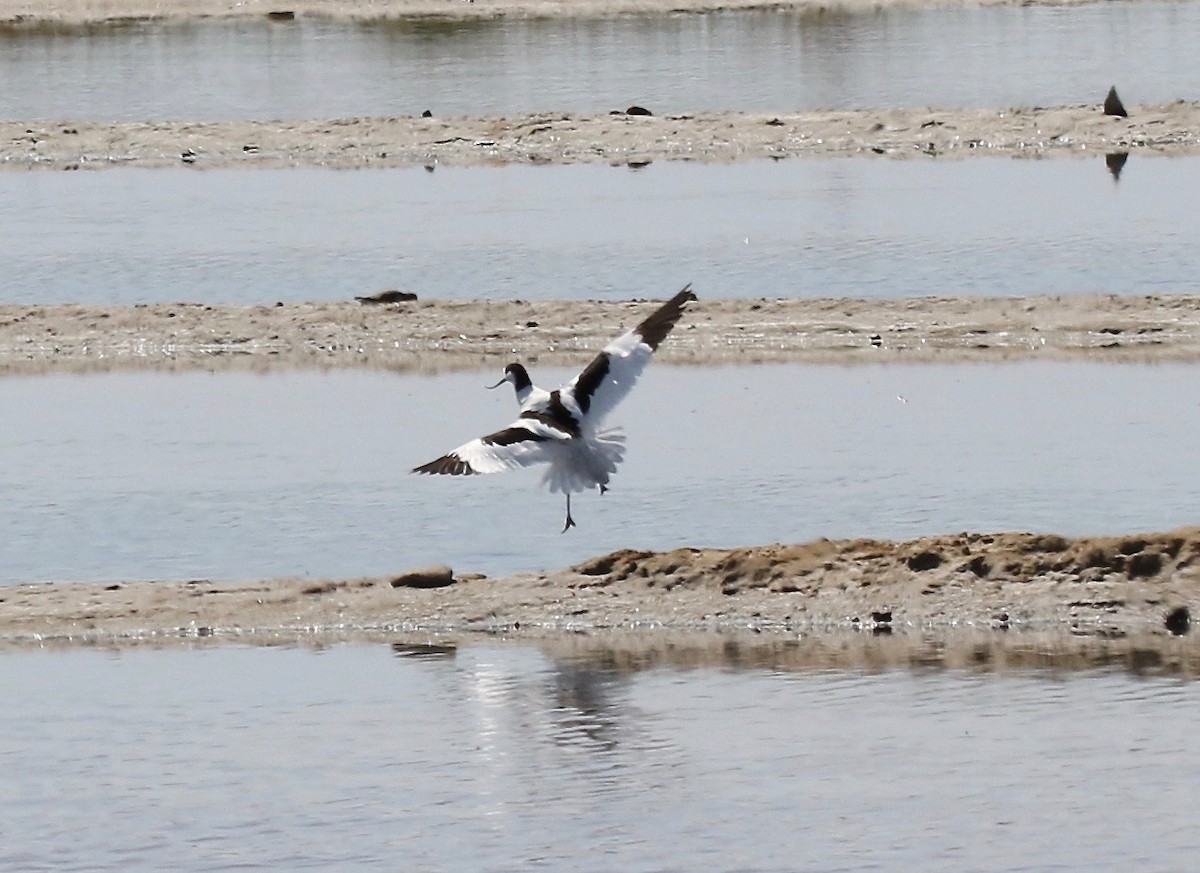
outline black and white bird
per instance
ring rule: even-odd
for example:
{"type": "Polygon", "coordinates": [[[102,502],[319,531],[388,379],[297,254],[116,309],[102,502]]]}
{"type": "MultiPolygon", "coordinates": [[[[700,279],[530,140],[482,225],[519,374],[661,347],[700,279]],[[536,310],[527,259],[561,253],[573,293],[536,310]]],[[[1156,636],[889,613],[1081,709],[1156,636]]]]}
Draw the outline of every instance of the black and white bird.
{"type": "Polygon", "coordinates": [[[489,388],[511,383],[521,410],[517,420],[504,429],[470,441],[433,461],[413,469],[415,473],[455,475],[487,474],[544,464],[550,464],[541,482],[553,493],[566,494],[566,519],[563,532],[576,525],[571,515],[571,494],[595,486],[603,494],[625,451],[624,433],[618,428],[600,429],[601,422],[629,392],[658,347],[681,318],[686,304],[697,299],[689,284],[630,331],[611,341],[578,376],[557,390],[547,391],[534,385],[521,363],[508,364],[502,380],[489,388]]]}

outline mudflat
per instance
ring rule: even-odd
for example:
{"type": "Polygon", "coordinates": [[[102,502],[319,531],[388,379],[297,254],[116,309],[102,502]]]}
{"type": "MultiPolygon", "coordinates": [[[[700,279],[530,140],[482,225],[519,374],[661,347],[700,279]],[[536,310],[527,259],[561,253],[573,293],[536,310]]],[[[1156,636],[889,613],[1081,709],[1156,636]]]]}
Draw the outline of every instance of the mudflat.
{"type": "Polygon", "coordinates": [[[0,168],[70,170],[123,167],[264,168],[316,166],[334,168],[597,163],[639,165],[662,160],[716,161],[846,157],[937,159],[991,155],[1022,157],[1136,153],[1180,156],[1200,153],[1200,102],[1179,100],[1168,104],[1129,107],[1129,118],[1106,117],[1099,105],[1040,108],[828,110],[772,114],[719,111],[672,115],[538,113],[509,117],[372,117],[290,121],[160,122],[103,123],[70,119],[0,121],[0,168]]]}
{"type": "Polygon", "coordinates": [[[204,640],[272,643],[370,637],[467,639],[481,635],[534,638],[584,635],[603,647],[631,632],[669,640],[671,634],[767,634],[779,640],[827,637],[819,653],[825,664],[869,658],[860,642],[880,635],[906,638],[890,656],[904,660],[949,633],[971,632],[965,651],[1040,651],[1080,652],[1072,641],[1087,640],[1086,650],[1122,659],[1135,650],[1182,663],[1193,673],[1200,667],[1200,650],[1191,631],[1191,611],[1200,598],[1200,527],[1169,532],[1119,537],[1070,538],[1043,534],[958,534],[907,541],[851,540],[724,549],[686,548],[663,552],[621,550],[559,571],[492,579],[443,567],[404,572],[392,577],[337,580],[280,579],[221,585],[210,581],[19,585],[0,590],[0,642],[7,646],[86,643],[116,645],[204,640]]]}
{"type": "MultiPolygon", "coordinates": [[[[497,368],[514,359],[554,366],[583,364],[623,328],[630,328],[654,308],[648,301],[413,301],[394,303],[308,303],[250,307],[188,303],[129,306],[80,305],[0,306],[0,374],[131,369],[232,369],[373,367],[422,372],[497,368]]],[[[658,360],[686,364],[800,362],[987,361],[1084,358],[1117,361],[1200,361],[1200,294],[1158,296],[940,297],[894,299],[736,300],[701,299],[658,352],[658,360]]]]}

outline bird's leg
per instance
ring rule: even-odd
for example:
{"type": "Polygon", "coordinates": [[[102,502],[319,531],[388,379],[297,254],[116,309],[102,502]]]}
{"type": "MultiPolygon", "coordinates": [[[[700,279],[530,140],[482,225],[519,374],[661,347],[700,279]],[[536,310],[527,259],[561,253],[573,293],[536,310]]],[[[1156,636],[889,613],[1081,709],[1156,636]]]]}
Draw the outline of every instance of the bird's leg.
{"type": "Polygon", "coordinates": [[[567,530],[576,525],[571,515],[570,506],[570,494],[567,492],[566,499],[566,521],[562,533],[565,533],[567,530]]]}

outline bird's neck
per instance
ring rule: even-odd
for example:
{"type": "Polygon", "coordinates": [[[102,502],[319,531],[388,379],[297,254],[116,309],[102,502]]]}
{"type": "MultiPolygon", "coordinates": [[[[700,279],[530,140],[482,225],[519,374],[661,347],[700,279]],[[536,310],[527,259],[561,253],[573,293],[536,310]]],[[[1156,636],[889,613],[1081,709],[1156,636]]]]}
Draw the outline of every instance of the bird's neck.
{"type": "Polygon", "coordinates": [[[532,411],[545,411],[550,408],[552,401],[552,393],[531,384],[524,389],[517,391],[517,398],[521,412],[532,411]]]}

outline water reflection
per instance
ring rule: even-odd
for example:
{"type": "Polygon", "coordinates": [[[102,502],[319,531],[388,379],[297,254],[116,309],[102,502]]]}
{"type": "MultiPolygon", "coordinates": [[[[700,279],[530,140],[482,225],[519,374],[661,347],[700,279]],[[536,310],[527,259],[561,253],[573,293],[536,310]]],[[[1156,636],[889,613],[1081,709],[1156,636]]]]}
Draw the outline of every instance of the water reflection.
{"type": "Polygon", "coordinates": [[[529,645],[458,642],[455,658],[398,658],[385,646],[335,646],[325,650],[233,648],[5,653],[0,659],[5,778],[0,797],[0,865],[5,869],[128,870],[130,866],[187,871],[242,867],[250,857],[258,869],[468,869],[498,871],[569,867],[586,845],[589,860],[603,869],[915,869],[959,872],[985,856],[991,869],[1186,869],[1198,847],[1187,804],[1200,773],[1192,748],[1200,706],[1190,683],[1109,672],[989,676],[933,670],[787,671],[784,650],[751,667],[765,647],[738,639],[717,646],[717,663],[683,640],[665,643],[641,669],[625,670],[625,645],[550,655],[529,645]]]}
{"type": "Polygon", "coordinates": [[[391,649],[395,657],[419,660],[432,660],[453,659],[457,653],[457,646],[428,643],[403,643],[397,642],[391,644],[391,649]]]}
{"type": "Polygon", "coordinates": [[[1117,152],[1104,155],[1105,164],[1115,183],[1119,181],[1122,172],[1127,162],[1129,156],[1129,152],[1117,152]]]}
{"type": "Polygon", "coordinates": [[[637,715],[627,709],[626,700],[630,674],[625,671],[603,666],[604,652],[596,652],[594,659],[558,659],[536,664],[528,660],[529,651],[506,652],[502,658],[488,646],[480,647],[467,643],[458,665],[472,690],[471,695],[477,702],[482,736],[490,737],[493,744],[511,741],[510,732],[517,730],[543,736],[555,745],[567,747],[582,745],[594,753],[612,752],[623,738],[632,739],[637,732],[632,728],[637,715]],[[513,670],[510,661],[514,654],[522,669],[513,670]]]}
{"type": "Polygon", "coordinates": [[[868,629],[787,638],[768,633],[613,633],[556,637],[539,641],[538,646],[560,669],[595,670],[607,677],[630,677],[640,672],[662,670],[689,671],[711,669],[800,675],[844,671],[864,674],[949,672],[970,675],[1032,675],[1045,677],[1105,671],[1144,677],[1171,676],[1190,679],[1200,677],[1200,637],[1177,638],[1150,628],[1144,635],[1110,639],[1050,632],[988,630],[923,631],[905,627],[882,636],[868,629]]]}
{"type": "Polygon", "coordinates": [[[1190,35],[1200,29],[1198,4],[1147,1],[1135,3],[1095,3],[1072,8],[1003,6],[818,13],[756,12],[581,19],[429,20],[347,24],[307,17],[283,24],[258,20],[166,26],[154,23],[76,30],[49,27],[0,29],[0,117],[121,120],[337,117],[360,115],[416,115],[426,108],[441,116],[555,110],[601,112],[638,102],[660,112],[724,109],[775,111],[827,107],[1058,105],[1099,101],[1098,87],[1116,81],[1140,102],[1164,102],[1200,91],[1200,69],[1191,62],[1190,35]]]}
{"type": "Polygon", "coordinates": [[[555,705],[553,712],[557,727],[556,739],[560,742],[572,742],[574,737],[584,738],[599,750],[610,751],[617,746],[621,733],[620,726],[622,713],[621,696],[628,679],[619,671],[601,666],[602,658],[586,663],[557,662],[552,672],[550,684],[551,695],[555,705]]]}

